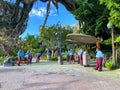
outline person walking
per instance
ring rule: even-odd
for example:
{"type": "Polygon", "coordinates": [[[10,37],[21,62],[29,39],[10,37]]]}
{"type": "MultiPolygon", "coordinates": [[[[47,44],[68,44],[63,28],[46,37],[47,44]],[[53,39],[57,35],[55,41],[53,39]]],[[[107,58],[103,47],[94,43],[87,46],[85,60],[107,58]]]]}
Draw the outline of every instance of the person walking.
{"type": "Polygon", "coordinates": [[[102,66],[104,55],[102,51],[101,52],[100,48],[97,48],[96,51],[97,51],[96,56],[96,67],[93,69],[100,71],[102,71],[102,66]]]}
{"type": "Polygon", "coordinates": [[[79,47],[78,54],[78,64],[83,65],[83,60],[82,56],[83,54],[83,50],[80,48],[79,47]]]}
{"type": "Polygon", "coordinates": [[[74,53],[73,49],[70,49],[69,55],[69,59],[70,65],[73,61],[73,65],[75,62],[74,57],[74,53]]]}
{"type": "Polygon", "coordinates": [[[26,54],[27,62],[25,63],[30,64],[32,63],[32,52],[31,52],[28,50],[26,54]]]}
{"type": "Polygon", "coordinates": [[[30,60],[30,64],[32,64],[32,60],[33,56],[31,51],[29,52],[30,60]]]}
{"type": "Polygon", "coordinates": [[[69,48],[67,52],[66,50],[66,61],[69,62],[69,55],[70,57],[69,53],[70,51],[69,48]]]}
{"type": "Polygon", "coordinates": [[[47,49],[46,52],[47,57],[47,61],[51,60],[50,59],[51,53],[49,49],[47,49]]]}
{"type": "Polygon", "coordinates": [[[20,49],[17,54],[18,56],[17,65],[20,66],[22,58],[24,57],[24,51],[20,49]]]}
{"type": "Polygon", "coordinates": [[[36,62],[37,64],[40,60],[40,58],[42,54],[40,51],[36,53],[36,62]]]}

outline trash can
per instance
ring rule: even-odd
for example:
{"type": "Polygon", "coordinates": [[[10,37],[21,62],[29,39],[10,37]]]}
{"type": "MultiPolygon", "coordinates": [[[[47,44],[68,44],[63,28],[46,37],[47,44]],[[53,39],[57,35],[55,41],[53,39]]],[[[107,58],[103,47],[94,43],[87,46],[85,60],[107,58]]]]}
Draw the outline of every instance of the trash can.
{"type": "Polygon", "coordinates": [[[87,52],[83,52],[83,66],[89,66],[90,57],[88,53],[87,52]]]}

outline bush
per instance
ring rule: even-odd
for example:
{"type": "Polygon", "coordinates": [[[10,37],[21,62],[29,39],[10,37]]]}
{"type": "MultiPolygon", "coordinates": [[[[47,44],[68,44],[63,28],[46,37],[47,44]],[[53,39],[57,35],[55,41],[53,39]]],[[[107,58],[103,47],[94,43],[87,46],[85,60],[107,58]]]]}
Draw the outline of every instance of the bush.
{"type": "Polygon", "coordinates": [[[0,57],[0,64],[2,64],[6,58],[7,57],[0,57]]]}
{"type": "Polygon", "coordinates": [[[12,56],[11,55],[10,60],[15,61],[17,61],[17,56],[12,56]]]}
{"type": "Polygon", "coordinates": [[[59,60],[58,59],[58,57],[56,56],[52,56],[51,55],[50,60],[55,61],[59,60]]]}
{"type": "Polygon", "coordinates": [[[109,69],[110,70],[117,68],[116,67],[116,66],[113,60],[111,59],[105,62],[105,67],[109,69]]]}
{"type": "MultiPolygon", "coordinates": [[[[57,61],[58,60],[58,56],[50,56],[50,60],[53,61],[57,61]]],[[[47,60],[47,56],[41,56],[41,60],[47,60]]],[[[62,60],[65,61],[66,59],[66,57],[64,56],[62,56],[62,60]]]]}
{"type": "Polygon", "coordinates": [[[0,48],[0,56],[3,56],[4,54],[4,53],[0,48]]]}

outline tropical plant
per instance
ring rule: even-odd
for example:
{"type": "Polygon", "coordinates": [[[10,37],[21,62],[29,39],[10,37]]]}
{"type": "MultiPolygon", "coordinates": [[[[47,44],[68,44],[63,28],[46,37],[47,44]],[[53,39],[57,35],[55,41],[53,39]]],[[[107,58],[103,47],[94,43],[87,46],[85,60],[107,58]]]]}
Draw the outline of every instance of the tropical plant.
{"type": "Polygon", "coordinates": [[[6,58],[7,57],[0,57],[0,65],[3,64],[3,63],[6,58]]]}
{"type": "Polygon", "coordinates": [[[94,36],[101,37],[104,39],[102,40],[109,38],[110,36],[110,32],[107,28],[106,26],[108,21],[108,11],[105,7],[104,5],[100,5],[99,2],[99,0],[76,0],[78,7],[77,6],[76,10],[72,11],[72,12],[75,16],[77,20],[79,20],[81,26],[81,22],[82,23],[85,23],[83,24],[82,25],[83,26],[80,30],[81,33],[89,34],[94,36]]]}
{"type": "MultiPolygon", "coordinates": [[[[54,5],[56,8],[57,9],[59,8],[58,3],[60,3],[64,5],[68,11],[72,12],[75,16],[77,20],[82,23],[85,23],[85,25],[82,31],[88,34],[88,33],[92,35],[102,37],[106,39],[108,39],[110,36],[110,30],[109,32],[106,26],[108,22],[109,21],[115,26],[118,27],[120,26],[119,18],[120,16],[119,11],[120,9],[119,0],[39,0],[42,2],[47,3],[46,12],[46,17],[43,26],[44,27],[47,21],[50,11],[50,5],[54,5]],[[101,5],[100,6],[99,1],[101,1],[101,5]],[[109,20],[108,19],[109,17],[109,20]]],[[[20,35],[25,31],[29,17],[29,13],[31,10],[35,1],[40,1],[38,0],[1,0],[0,3],[0,12],[1,10],[0,19],[0,32],[1,30],[0,36],[5,38],[5,39],[9,41],[14,42],[13,44],[15,44],[18,39],[19,35],[20,35]]],[[[0,47],[2,49],[8,50],[7,49],[10,48],[12,47],[10,46],[8,47],[8,44],[2,43],[0,43],[4,47],[0,47]]],[[[14,45],[13,47],[15,47],[14,45]]],[[[10,52],[9,50],[8,52],[10,52]]]]}
{"type": "Polygon", "coordinates": [[[109,11],[109,18],[108,18],[110,23],[114,26],[120,28],[120,17],[119,19],[120,15],[120,0],[100,0],[100,3],[106,6],[106,7],[109,11]]]}
{"type": "Polygon", "coordinates": [[[113,60],[111,59],[105,62],[105,67],[109,69],[109,70],[114,69],[115,69],[115,65],[116,66],[113,60]]]}
{"type": "MultiPolygon", "coordinates": [[[[58,45],[58,31],[56,26],[51,26],[49,27],[45,27],[42,32],[39,39],[40,41],[41,43],[42,41],[42,47],[44,44],[45,48],[50,48],[50,49],[55,51],[56,49],[57,51],[58,45]]],[[[72,32],[72,30],[70,29],[65,29],[64,27],[62,28],[61,26],[60,30],[61,34],[61,37],[62,41],[61,39],[62,43],[62,50],[65,51],[67,46],[68,46],[66,40],[66,35],[72,32]]],[[[41,32],[41,29],[40,30],[41,32]]]]}

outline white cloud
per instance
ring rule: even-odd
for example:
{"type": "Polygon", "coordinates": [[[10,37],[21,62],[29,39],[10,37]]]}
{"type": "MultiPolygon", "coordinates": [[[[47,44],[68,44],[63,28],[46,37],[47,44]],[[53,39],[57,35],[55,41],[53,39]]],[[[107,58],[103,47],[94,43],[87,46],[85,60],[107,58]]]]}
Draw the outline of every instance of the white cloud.
{"type": "MultiPolygon", "coordinates": [[[[29,16],[33,16],[44,17],[46,14],[46,7],[41,7],[37,9],[33,8],[29,14],[29,16]]],[[[53,16],[57,16],[56,13],[57,13],[56,10],[50,10],[50,14],[48,15],[53,16]]]]}
{"type": "Polygon", "coordinates": [[[34,7],[29,14],[31,16],[33,16],[44,17],[44,16],[46,13],[46,8],[42,7],[38,9],[34,9],[34,7]]]}

